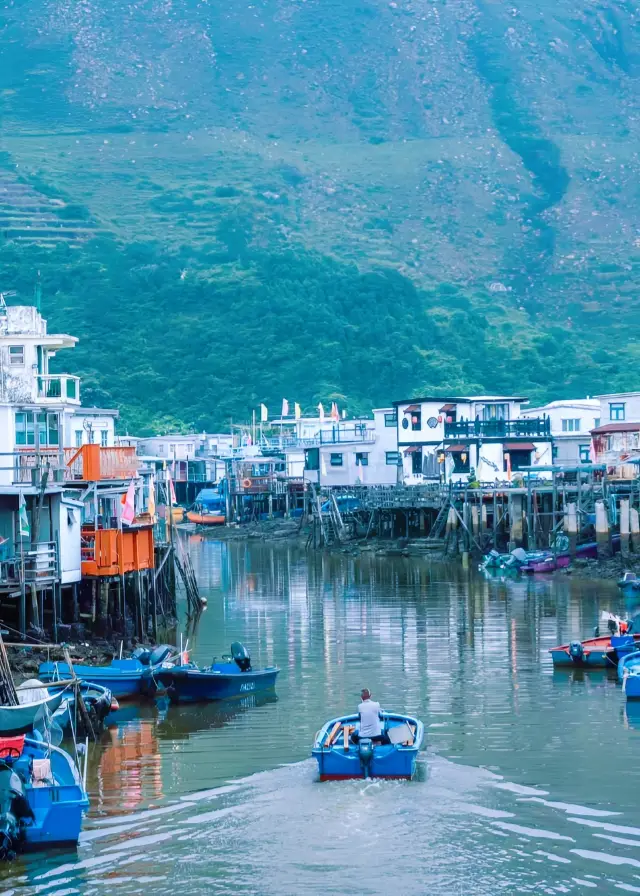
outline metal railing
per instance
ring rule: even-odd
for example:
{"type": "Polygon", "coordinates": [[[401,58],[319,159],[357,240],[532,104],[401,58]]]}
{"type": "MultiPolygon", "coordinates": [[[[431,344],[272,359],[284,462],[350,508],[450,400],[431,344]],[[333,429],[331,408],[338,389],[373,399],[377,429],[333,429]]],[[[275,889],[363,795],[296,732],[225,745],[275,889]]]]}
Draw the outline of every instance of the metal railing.
{"type": "Polygon", "coordinates": [[[80,399],[80,378],[75,376],[67,375],[39,375],[37,378],[37,396],[38,400],[65,401],[79,403],[80,399]]]}
{"type": "Polygon", "coordinates": [[[26,583],[43,583],[50,582],[59,578],[59,568],[58,551],[56,542],[39,542],[31,544],[17,542],[13,547],[13,556],[0,560],[0,584],[19,586],[23,580],[26,583]]]}
{"type": "Polygon", "coordinates": [[[462,420],[450,423],[445,423],[444,433],[445,439],[454,438],[536,438],[550,438],[551,434],[550,420],[547,416],[539,418],[523,418],[515,420],[462,420]]]}

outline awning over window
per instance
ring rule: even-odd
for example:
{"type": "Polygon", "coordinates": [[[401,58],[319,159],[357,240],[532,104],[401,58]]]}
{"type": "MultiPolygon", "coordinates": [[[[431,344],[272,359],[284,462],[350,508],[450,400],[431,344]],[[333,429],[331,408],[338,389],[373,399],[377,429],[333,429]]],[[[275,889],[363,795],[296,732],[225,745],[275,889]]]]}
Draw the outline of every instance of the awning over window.
{"type": "Polygon", "coordinates": [[[445,451],[451,453],[460,453],[467,452],[469,446],[462,444],[452,444],[445,446],[445,451]]]}
{"type": "Polygon", "coordinates": [[[415,453],[421,450],[421,446],[411,446],[407,448],[403,452],[405,456],[408,455],[415,453]]]}
{"type": "Polygon", "coordinates": [[[530,442],[507,442],[503,444],[503,449],[506,451],[531,451],[535,450],[535,445],[530,442]]]}
{"type": "Polygon", "coordinates": [[[448,404],[444,404],[439,410],[439,414],[440,413],[451,411],[456,409],[456,405],[451,403],[446,403],[448,404]]]}
{"type": "Polygon", "coordinates": [[[417,404],[413,404],[408,406],[404,409],[404,414],[408,413],[417,412],[421,410],[421,406],[417,404]]]}

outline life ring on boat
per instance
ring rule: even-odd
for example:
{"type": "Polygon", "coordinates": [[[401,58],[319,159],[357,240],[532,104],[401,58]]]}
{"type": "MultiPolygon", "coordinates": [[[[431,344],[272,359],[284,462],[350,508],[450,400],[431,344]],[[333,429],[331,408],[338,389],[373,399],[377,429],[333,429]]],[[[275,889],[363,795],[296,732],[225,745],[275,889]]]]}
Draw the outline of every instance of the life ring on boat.
{"type": "Polygon", "coordinates": [[[243,479],[242,484],[243,488],[247,488],[251,487],[252,483],[252,481],[250,478],[247,478],[243,479]]]}

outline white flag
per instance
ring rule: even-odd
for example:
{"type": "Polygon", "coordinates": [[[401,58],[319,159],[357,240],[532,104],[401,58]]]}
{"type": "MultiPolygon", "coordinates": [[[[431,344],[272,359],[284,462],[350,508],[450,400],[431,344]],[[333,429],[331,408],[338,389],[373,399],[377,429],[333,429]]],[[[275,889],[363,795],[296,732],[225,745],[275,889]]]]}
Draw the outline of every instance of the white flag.
{"type": "Polygon", "coordinates": [[[327,473],[326,458],[325,454],[321,452],[321,472],[323,476],[327,476],[327,473]]]}
{"type": "Polygon", "coordinates": [[[20,491],[19,502],[19,535],[20,539],[30,539],[31,536],[30,531],[30,526],[26,508],[26,504],[23,493],[20,491]]]}
{"type": "Polygon", "coordinates": [[[281,415],[282,417],[290,415],[289,414],[289,404],[287,399],[283,399],[282,404],[282,408],[281,415]]]}
{"type": "Polygon", "coordinates": [[[260,406],[260,419],[262,423],[264,423],[268,421],[268,411],[267,407],[263,402],[260,406]]]}
{"type": "Polygon", "coordinates": [[[301,418],[301,409],[300,404],[296,402],[294,405],[294,411],[295,419],[298,420],[301,418]]]}
{"type": "Polygon", "coordinates": [[[319,403],[317,407],[318,407],[319,417],[320,422],[324,422],[325,417],[323,405],[322,403],[319,403]]]}

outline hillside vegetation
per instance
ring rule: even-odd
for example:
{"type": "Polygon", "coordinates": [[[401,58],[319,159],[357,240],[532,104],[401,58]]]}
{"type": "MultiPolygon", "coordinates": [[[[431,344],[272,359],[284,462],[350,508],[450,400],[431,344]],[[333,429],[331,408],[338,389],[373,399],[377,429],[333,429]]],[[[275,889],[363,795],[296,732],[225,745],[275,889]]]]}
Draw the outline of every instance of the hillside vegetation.
{"type": "Polygon", "coordinates": [[[142,431],[174,425],[212,428],[246,416],[259,400],[277,407],[283,395],[309,406],[336,397],[353,412],[417,391],[450,390],[515,391],[539,399],[640,386],[632,331],[640,323],[638,195],[638,75],[640,71],[640,18],[633,0],[531,0],[517,4],[472,0],[240,0],[230,5],[187,0],[108,3],[36,0],[7,6],[0,45],[0,285],[30,296],[38,270],[51,324],[82,337],[78,348],[58,362],[83,374],[85,401],[122,406],[124,425],[142,431]]]}

